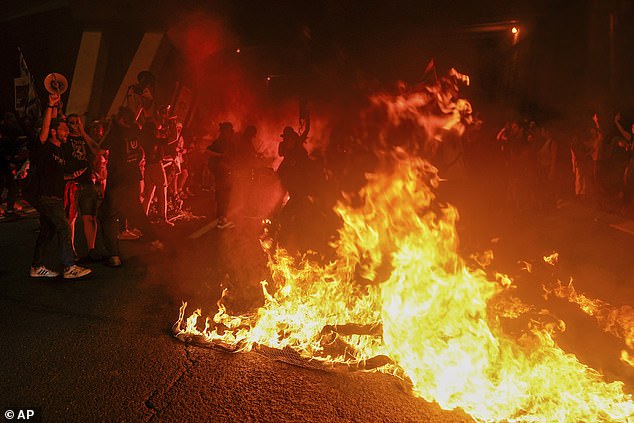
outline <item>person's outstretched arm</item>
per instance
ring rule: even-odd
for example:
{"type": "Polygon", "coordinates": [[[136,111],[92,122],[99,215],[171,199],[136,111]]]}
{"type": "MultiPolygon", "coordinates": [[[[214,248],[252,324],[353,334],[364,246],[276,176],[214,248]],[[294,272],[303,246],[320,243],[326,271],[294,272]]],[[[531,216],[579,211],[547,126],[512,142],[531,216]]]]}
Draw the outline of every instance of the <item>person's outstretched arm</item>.
{"type": "Polygon", "coordinates": [[[48,139],[50,128],[50,124],[52,119],[57,116],[57,107],[59,103],[59,94],[49,94],[49,97],[46,110],[43,119],[42,127],[39,135],[39,139],[41,143],[45,143],[48,139]]]}
{"type": "Polygon", "coordinates": [[[618,130],[622,136],[626,141],[631,142],[632,140],[632,134],[626,131],[625,131],[620,122],[620,120],[621,116],[618,112],[615,116],[614,121],[616,126],[618,130]]]}

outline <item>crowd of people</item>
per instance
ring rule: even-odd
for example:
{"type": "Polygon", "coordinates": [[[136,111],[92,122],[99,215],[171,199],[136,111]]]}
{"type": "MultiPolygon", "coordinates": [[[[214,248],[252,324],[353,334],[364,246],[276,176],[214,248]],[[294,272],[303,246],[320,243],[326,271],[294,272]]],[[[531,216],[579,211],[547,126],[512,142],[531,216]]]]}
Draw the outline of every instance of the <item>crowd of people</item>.
{"type": "MultiPolygon", "coordinates": [[[[50,94],[37,130],[27,119],[19,121],[13,113],[5,113],[0,124],[0,191],[6,204],[5,219],[19,216],[15,199],[22,196],[38,211],[40,224],[30,275],[39,278],[60,276],[45,254],[54,242],[64,278],[83,278],[92,272],[78,263],[102,262],[115,268],[122,265],[119,241],[142,239],[151,251],[165,249],[157,234],[157,226],[172,227],[185,203],[195,195],[213,189],[218,229],[230,229],[236,225],[229,217],[229,205],[235,179],[247,175],[251,180],[256,169],[266,168],[273,174],[272,162],[264,159],[256,150],[257,128],[249,124],[237,135],[231,122],[220,122],[217,137],[201,148],[184,140],[182,120],[169,114],[169,107],[159,107],[151,103],[143,105],[136,111],[129,105],[123,105],[114,117],[85,123],[76,113],[63,116],[59,94],[50,94]],[[81,258],[79,244],[86,246],[86,254],[81,258]]],[[[280,155],[287,158],[282,179],[290,186],[289,180],[298,177],[293,171],[310,160],[303,146],[308,130],[303,135],[303,139],[289,127],[282,134],[280,155]]]]}
{"type": "MultiPolygon", "coordinates": [[[[35,247],[30,275],[37,278],[57,277],[62,273],[64,278],[83,278],[92,272],[78,263],[103,261],[107,266],[118,267],[122,265],[119,241],[141,239],[152,252],[164,249],[157,226],[172,227],[177,214],[191,198],[213,187],[217,228],[224,230],[237,226],[231,217],[230,202],[238,180],[247,178],[252,189],[253,176],[260,168],[280,182],[283,193],[276,208],[269,210],[274,223],[277,242],[299,244],[310,239],[310,227],[322,245],[327,245],[329,232],[322,224],[334,226],[331,212],[338,192],[358,190],[372,160],[371,148],[350,131],[333,129],[326,150],[308,153],[307,143],[311,125],[309,113],[305,109],[300,117],[300,131],[287,125],[279,136],[277,153],[282,162],[276,169],[257,151],[257,127],[248,124],[237,134],[232,122],[220,122],[215,138],[202,145],[185,140],[182,120],[151,100],[151,81],[133,93],[138,106],[124,104],[115,116],[86,123],[76,113],[63,116],[59,94],[50,94],[40,125],[6,112],[0,122],[0,187],[6,207],[5,218],[17,215],[16,198],[24,197],[39,213],[40,228],[35,247]],[[56,243],[57,260],[64,266],[59,273],[45,255],[52,243],[56,243]],[[80,257],[78,244],[86,245],[86,256],[80,257]]],[[[596,200],[597,204],[625,214],[631,205],[634,194],[634,162],[631,156],[634,126],[624,124],[621,114],[616,113],[610,122],[602,122],[596,114],[564,131],[527,119],[510,120],[498,132],[493,142],[495,157],[469,155],[472,141],[484,133],[472,119],[437,133],[421,151],[438,169],[446,191],[458,202],[480,167],[496,163],[495,179],[501,184],[506,210],[513,214],[550,211],[569,192],[580,201],[596,200]]],[[[306,250],[315,245],[295,245],[306,250]]]]}
{"type": "Polygon", "coordinates": [[[528,120],[514,120],[507,122],[497,134],[496,139],[503,163],[504,179],[506,183],[505,197],[508,208],[516,212],[542,212],[554,208],[560,200],[571,199],[598,208],[626,216],[631,213],[631,200],[634,193],[632,145],[634,126],[623,124],[621,113],[612,114],[612,119],[603,119],[597,114],[578,120],[564,129],[554,125],[541,124],[528,120]]]}

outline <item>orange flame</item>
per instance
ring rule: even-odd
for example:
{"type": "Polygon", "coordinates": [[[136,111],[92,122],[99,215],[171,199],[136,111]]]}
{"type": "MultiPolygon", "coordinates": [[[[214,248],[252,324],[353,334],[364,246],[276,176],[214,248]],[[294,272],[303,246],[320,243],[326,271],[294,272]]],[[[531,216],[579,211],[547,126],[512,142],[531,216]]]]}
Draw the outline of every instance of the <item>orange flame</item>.
{"type": "Polygon", "coordinates": [[[295,259],[282,250],[272,252],[269,262],[273,287],[262,281],[265,304],[252,315],[230,316],[220,301],[212,330],[207,321],[203,330],[197,328],[200,309],[185,320],[185,303],[175,326],[181,339],[195,339],[235,350],[247,351],[258,345],[282,349],[291,348],[307,359],[318,360],[333,366],[340,364],[354,366],[378,356],[387,356],[391,360],[380,371],[402,374],[410,379],[416,394],[447,409],[462,408],[478,421],[537,422],[571,422],[626,421],[634,415],[634,402],[623,390],[623,382],[606,383],[600,374],[557,346],[554,333],[566,329],[562,321],[540,322],[539,315],[517,336],[504,332],[502,321],[527,313],[531,308],[517,299],[506,299],[511,281],[501,275],[501,283],[490,280],[482,268],[469,268],[457,252],[458,242],[455,226],[458,215],[456,208],[436,204],[433,190],[439,183],[433,168],[422,160],[399,152],[392,166],[368,177],[368,183],[359,194],[363,201],[361,207],[340,203],[335,208],[343,223],[335,248],[335,258],[329,263],[319,264],[306,257],[295,259]],[[360,330],[338,330],[346,327],[360,330]]]}
{"type": "Polygon", "coordinates": [[[550,288],[544,287],[546,297],[550,292],[560,298],[568,300],[571,303],[577,304],[582,311],[588,315],[594,317],[604,331],[620,339],[623,339],[629,351],[623,350],[620,357],[622,361],[634,367],[634,357],[632,357],[632,351],[634,351],[634,308],[628,305],[617,307],[613,306],[602,300],[589,298],[585,295],[577,292],[571,279],[567,286],[558,280],[556,284],[550,288]]]}

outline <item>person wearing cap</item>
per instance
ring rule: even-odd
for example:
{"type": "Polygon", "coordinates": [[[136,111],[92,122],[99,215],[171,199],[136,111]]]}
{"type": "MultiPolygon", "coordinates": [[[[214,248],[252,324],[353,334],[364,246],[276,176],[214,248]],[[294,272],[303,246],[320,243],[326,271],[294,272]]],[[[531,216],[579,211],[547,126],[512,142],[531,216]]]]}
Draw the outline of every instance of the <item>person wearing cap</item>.
{"type": "Polygon", "coordinates": [[[277,170],[284,189],[286,190],[291,198],[303,191],[302,187],[305,183],[300,176],[306,169],[310,162],[308,153],[304,146],[306,142],[310,128],[310,119],[306,119],[306,125],[304,130],[301,135],[289,126],[285,127],[281,135],[282,140],[278,146],[278,155],[283,158],[281,163],[277,170]]]}
{"type": "Polygon", "coordinates": [[[323,173],[317,161],[311,159],[305,146],[310,128],[310,121],[307,116],[305,123],[305,130],[300,134],[291,127],[285,127],[281,135],[282,140],[278,147],[278,153],[283,159],[276,172],[279,177],[283,190],[287,192],[286,200],[279,213],[279,232],[277,236],[279,242],[291,248],[295,242],[299,248],[308,247],[309,241],[304,234],[296,237],[298,229],[303,231],[314,222],[312,219],[319,188],[319,175],[323,173]]]}
{"type": "Polygon", "coordinates": [[[217,214],[218,220],[217,227],[220,229],[231,228],[236,225],[227,218],[231,189],[231,172],[232,168],[231,161],[234,149],[233,141],[234,131],[232,123],[228,122],[223,122],[219,124],[219,137],[207,148],[209,156],[209,166],[215,178],[215,195],[217,206],[217,214]]]}

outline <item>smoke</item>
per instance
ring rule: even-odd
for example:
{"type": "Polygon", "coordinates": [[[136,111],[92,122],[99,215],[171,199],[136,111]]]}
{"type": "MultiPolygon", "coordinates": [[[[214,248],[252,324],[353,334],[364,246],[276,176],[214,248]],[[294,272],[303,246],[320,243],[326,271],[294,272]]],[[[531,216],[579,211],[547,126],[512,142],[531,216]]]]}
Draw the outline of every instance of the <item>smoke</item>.
{"type": "MultiPolygon", "coordinates": [[[[254,125],[257,129],[256,147],[259,154],[267,158],[274,168],[279,164],[277,149],[282,129],[287,125],[299,130],[299,92],[280,92],[280,86],[288,82],[278,75],[271,75],[271,69],[267,69],[270,59],[267,55],[273,53],[251,46],[242,46],[238,37],[232,33],[227,23],[220,18],[203,11],[191,11],[182,13],[167,33],[172,44],[179,53],[183,62],[186,75],[196,95],[196,114],[192,123],[196,131],[212,139],[217,135],[219,123],[227,121],[232,123],[237,133],[242,132],[247,125],[254,125]]],[[[314,116],[312,122],[311,143],[315,142],[321,126],[318,116],[314,116]]]]}
{"type": "Polygon", "coordinates": [[[222,50],[234,42],[232,37],[226,29],[222,21],[203,12],[187,12],[168,30],[167,35],[172,43],[183,55],[192,72],[197,73],[201,71],[203,63],[209,58],[222,50]]]}

